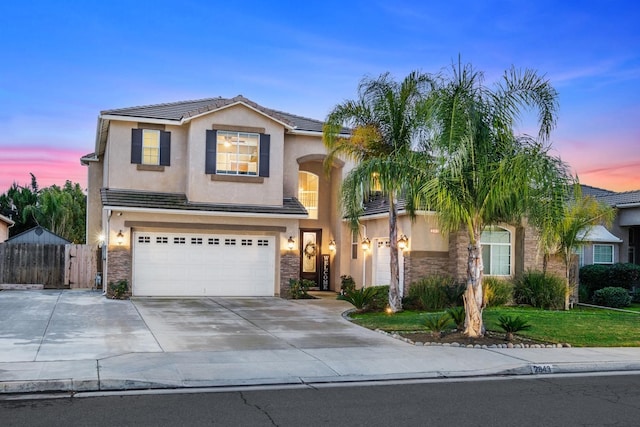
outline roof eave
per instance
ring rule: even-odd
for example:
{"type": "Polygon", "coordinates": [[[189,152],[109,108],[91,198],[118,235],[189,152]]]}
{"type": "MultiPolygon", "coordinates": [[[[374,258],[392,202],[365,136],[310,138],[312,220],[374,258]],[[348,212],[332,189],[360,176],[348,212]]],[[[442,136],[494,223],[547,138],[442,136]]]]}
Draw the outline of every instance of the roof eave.
{"type": "Polygon", "coordinates": [[[208,211],[199,210],[177,209],[149,208],[132,207],[113,205],[104,205],[103,209],[127,212],[154,213],[177,215],[207,216],[216,217],[220,216],[229,217],[258,218],[256,217],[279,219],[307,219],[309,215],[305,214],[262,213],[242,212],[208,211]]]}

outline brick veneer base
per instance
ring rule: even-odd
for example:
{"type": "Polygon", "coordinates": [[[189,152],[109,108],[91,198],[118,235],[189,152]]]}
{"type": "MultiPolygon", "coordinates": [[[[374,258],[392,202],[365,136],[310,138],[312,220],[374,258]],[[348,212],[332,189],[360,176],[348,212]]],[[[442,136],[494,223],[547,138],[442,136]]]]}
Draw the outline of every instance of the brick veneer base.
{"type": "Polygon", "coordinates": [[[290,291],[289,279],[299,279],[300,271],[300,258],[298,254],[289,252],[281,254],[280,269],[280,297],[287,298],[290,296],[290,291]]]}

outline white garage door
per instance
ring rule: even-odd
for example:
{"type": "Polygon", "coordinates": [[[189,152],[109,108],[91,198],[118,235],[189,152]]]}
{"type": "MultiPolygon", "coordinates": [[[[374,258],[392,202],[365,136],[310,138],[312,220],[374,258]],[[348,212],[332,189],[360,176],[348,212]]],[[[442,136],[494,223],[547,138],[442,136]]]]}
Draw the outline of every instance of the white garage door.
{"type": "Polygon", "coordinates": [[[134,232],[133,268],[133,294],[137,296],[273,296],[275,277],[275,238],[271,236],[224,235],[180,233],[134,232]]]}
{"type": "MultiPolygon", "coordinates": [[[[374,264],[373,273],[373,285],[389,285],[391,276],[390,267],[390,243],[388,238],[379,238],[374,240],[374,256],[373,260],[374,264]]],[[[399,264],[399,273],[400,295],[401,297],[403,294],[403,280],[404,272],[403,263],[404,261],[402,251],[398,250],[399,264]]]]}

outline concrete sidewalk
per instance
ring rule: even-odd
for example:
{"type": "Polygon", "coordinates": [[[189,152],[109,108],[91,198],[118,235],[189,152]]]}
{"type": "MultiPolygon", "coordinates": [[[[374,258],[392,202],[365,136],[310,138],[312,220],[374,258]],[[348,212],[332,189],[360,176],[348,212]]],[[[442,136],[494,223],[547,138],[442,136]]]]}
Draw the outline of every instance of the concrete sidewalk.
{"type": "Polygon", "coordinates": [[[294,384],[399,379],[447,378],[453,377],[640,370],[640,348],[541,348],[487,349],[440,346],[416,346],[354,325],[342,318],[341,313],[350,308],[348,304],[330,299],[291,301],[276,299],[143,299],[128,301],[111,301],[94,292],[40,291],[4,291],[0,293],[0,393],[115,390],[279,384],[294,384]]]}

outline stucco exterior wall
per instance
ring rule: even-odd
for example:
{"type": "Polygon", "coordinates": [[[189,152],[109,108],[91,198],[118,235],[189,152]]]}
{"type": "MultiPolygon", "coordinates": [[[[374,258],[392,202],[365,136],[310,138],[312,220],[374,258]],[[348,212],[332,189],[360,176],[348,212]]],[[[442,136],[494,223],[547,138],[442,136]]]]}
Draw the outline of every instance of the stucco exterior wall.
{"type": "Polygon", "coordinates": [[[193,120],[190,125],[188,136],[188,158],[186,164],[186,173],[188,184],[185,191],[189,200],[195,202],[267,205],[278,206],[282,205],[283,197],[283,172],[284,126],[244,106],[237,105],[202,116],[193,120]],[[205,173],[206,131],[213,129],[215,125],[240,126],[258,128],[263,128],[265,133],[270,135],[269,177],[265,177],[261,183],[247,181],[241,182],[211,181],[212,175],[205,173]]]}
{"type": "Polygon", "coordinates": [[[100,244],[100,238],[103,234],[102,223],[102,206],[100,190],[103,188],[103,161],[90,162],[87,169],[88,177],[87,204],[86,242],[86,244],[96,246],[100,244]]]}
{"type": "MultiPolygon", "coordinates": [[[[111,188],[174,193],[184,192],[186,179],[186,155],[187,149],[186,126],[166,126],[164,131],[171,132],[171,149],[170,166],[165,166],[163,171],[138,170],[138,164],[131,164],[131,143],[132,137],[131,130],[138,128],[138,122],[111,121],[105,154],[105,173],[104,181],[111,188]]],[[[149,125],[156,130],[158,125],[149,125]]],[[[204,159],[204,150],[201,155],[204,159]]]]}

